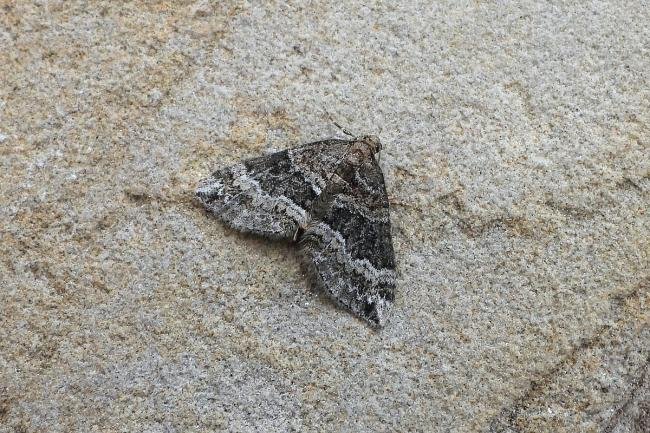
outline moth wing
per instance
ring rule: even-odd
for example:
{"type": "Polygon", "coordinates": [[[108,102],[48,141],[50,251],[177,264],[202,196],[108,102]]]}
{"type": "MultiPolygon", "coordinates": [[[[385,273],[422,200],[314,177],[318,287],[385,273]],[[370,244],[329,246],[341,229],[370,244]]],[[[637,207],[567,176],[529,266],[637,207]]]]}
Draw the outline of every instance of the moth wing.
{"type": "Polygon", "coordinates": [[[307,221],[309,208],[325,187],[328,174],[338,165],[346,150],[348,141],[342,140],[326,140],[271,154],[246,160],[232,166],[215,171],[212,175],[200,182],[196,192],[198,198],[207,209],[228,225],[240,231],[255,234],[274,239],[291,239],[298,227],[307,221]]]}
{"type": "Polygon", "coordinates": [[[326,188],[313,204],[310,222],[301,239],[301,248],[320,286],[339,303],[374,325],[383,326],[387,318],[387,313],[395,298],[396,277],[394,252],[392,242],[388,199],[382,172],[373,154],[361,146],[350,151],[331,177],[326,188]]]}

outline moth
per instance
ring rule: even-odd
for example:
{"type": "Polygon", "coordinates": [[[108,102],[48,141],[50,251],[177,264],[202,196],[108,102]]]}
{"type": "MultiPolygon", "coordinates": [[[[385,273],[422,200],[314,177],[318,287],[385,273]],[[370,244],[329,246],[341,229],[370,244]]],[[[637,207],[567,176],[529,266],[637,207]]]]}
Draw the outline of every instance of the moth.
{"type": "Polygon", "coordinates": [[[337,302],[371,324],[380,327],[385,324],[389,310],[395,299],[396,277],[396,266],[392,241],[388,198],[383,174],[377,160],[382,147],[378,137],[369,135],[346,140],[334,139],[319,141],[271,154],[250,159],[218,170],[200,182],[196,192],[198,198],[205,208],[229,226],[239,231],[296,244],[316,283],[337,302]]]}

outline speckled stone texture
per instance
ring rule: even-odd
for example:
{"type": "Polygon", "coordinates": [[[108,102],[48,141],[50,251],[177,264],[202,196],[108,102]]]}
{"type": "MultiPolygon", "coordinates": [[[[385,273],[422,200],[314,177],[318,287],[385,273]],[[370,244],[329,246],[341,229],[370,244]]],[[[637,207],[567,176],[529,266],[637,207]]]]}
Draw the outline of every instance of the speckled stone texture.
{"type": "Polygon", "coordinates": [[[63,432],[287,432],[648,432],[650,413],[650,298],[648,201],[650,186],[650,9],[644,1],[534,2],[215,2],[3,1],[0,8],[0,433],[63,432]],[[378,333],[314,291],[291,247],[238,234],[207,215],[192,196],[198,180],[215,169],[249,157],[341,134],[324,111],[355,133],[379,135],[384,145],[381,162],[392,204],[393,235],[399,268],[398,292],[391,322],[378,333]]]}

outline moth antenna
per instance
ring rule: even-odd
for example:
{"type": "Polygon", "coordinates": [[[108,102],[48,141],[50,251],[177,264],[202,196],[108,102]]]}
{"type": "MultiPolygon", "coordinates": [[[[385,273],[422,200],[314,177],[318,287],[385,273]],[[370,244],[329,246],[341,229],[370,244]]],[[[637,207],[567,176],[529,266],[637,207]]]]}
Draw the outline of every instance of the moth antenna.
{"type": "Polygon", "coordinates": [[[334,125],[338,127],[343,133],[351,137],[355,138],[356,136],[356,135],[350,132],[339,124],[337,122],[333,121],[334,125]]]}
{"type": "Polygon", "coordinates": [[[326,110],[325,111],[325,112],[328,116],[331,122],[345,134],[351,137],[356,138],[357,136],[348,131],[348,130],[335,121],[331,114],[326,110]]]}

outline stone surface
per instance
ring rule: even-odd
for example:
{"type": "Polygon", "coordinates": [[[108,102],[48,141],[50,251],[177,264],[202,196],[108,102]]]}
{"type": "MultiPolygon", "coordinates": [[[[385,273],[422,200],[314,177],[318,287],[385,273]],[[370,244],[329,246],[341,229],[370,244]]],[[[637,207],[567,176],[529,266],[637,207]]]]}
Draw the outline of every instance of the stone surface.
{"type": "Polygon", "coordinates": [[[137,431],[197,431],[645,432],[650,411],[648,229],[650,104],[650,11],[643,2],[462,2],[337,3],[184,2],[4,1],[0,3],[0,388],[0,432],[137,431]],[[250,156],[340,134],[324,110],[354,132],[378,134],[384,144],[381,161],[392,200],[392,220],[400,277],[392,321],[378,333],[312,290],[291,247],[240,235],[209,218],[192,197],[196,182],[213,169],[250,156]]]}

